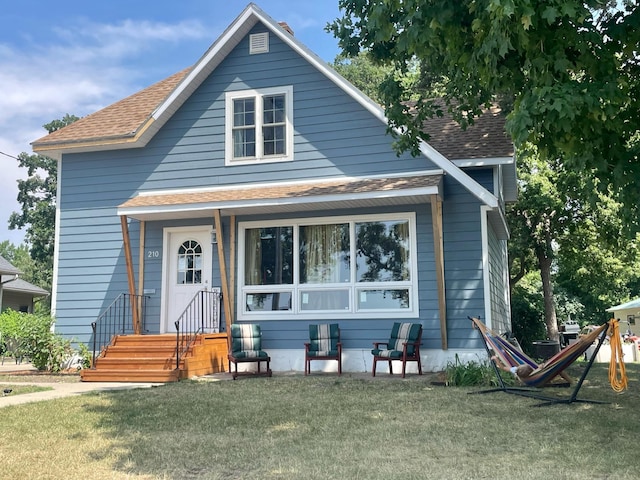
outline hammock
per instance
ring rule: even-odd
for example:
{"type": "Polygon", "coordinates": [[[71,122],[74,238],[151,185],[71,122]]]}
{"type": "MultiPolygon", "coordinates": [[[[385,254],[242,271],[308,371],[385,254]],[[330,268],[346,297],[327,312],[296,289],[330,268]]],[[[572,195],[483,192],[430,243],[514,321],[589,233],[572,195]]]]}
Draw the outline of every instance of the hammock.
{"type": "MultiPolygon", "coordinates": [[[[529,365],[533,370],[529,376],[519,378],[527,387],[513,387],[505,385],[494,362],[491,362],[499,382],[499,388],[476,393],[487,393],[493,391],[501,391],[546,400],[546,404],[551,403],[567,403],[580,402],[603,403],[598,401],[577,399],[577,395],[586,376],[589,371],[604,340],[608,329],[612,329],[612,334],[619,335],[616,320],[610,320],[562,350],[543,363],[539,365],[506,339],[492,331],[477,318],[468,317],[481,334],[489,357],[495,355],[506,365],[510,367],[518,367],[522,365],[529,365]],[[542,396],[530,387],[541,387],[549,383],[556,377],[563,374],[564,370],[583,354],[599,337],[599,340],[588,364],[577,384],[571,396],[567,399],[553,398],[542,396]]],[[[621,360],[621,356],[615,355],[612,351],[612,362],[621,360]]]]}

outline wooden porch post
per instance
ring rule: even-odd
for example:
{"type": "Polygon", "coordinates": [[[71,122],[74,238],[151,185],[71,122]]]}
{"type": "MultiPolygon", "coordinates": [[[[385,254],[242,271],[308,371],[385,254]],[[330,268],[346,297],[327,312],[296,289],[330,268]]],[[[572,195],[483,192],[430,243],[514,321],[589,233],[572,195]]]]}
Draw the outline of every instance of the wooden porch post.
{"type": "MultiPolygon", "coordinates": [[[[136,291],[132,259],[130,238],[127,220],[127,216],[123,215],[121,217],[121,224],[124,246],[124,252],[127,272],[129,292],[132,299],[136,298],[136,291]]],[[[137,304],[136,300],[131,302],[133,325],[134,334],[139,335],[140,333],[140,318],[138,312],[137,304]]]]}
{"type": "MultiPolygon", "coordinates": [[[[235,304],[235,272],[236,250],[236,218],[234,214],[230,218],[230,265],[229,278],[230,276],[229,285],[229,299],[231,308],[233,308],[235,304]]],[[[236,316],[233,316],[234,321],[236,316]]]]}
{"type": "Polygon", "coordinates": [[[446,307],[446,299],[444,269],[444,254],[442,224],[442,200],[436,195],[431,195],[430,204],[431,202],[432,223],[434,248],[435,266],[438,294],[438,304],[440,321],[441,339],[441,345],[443,350],[448,350],[446,307]]]}
{"type": "Polygon", "coordinates": [[[222,284],[223,306],[225,313],[225,318],[228,326],[233,324],[233,315],[231,309],[230,295],[227,277],[226,262],[224,254],[224,238],[222,232],[222,228],[220,210],[216,209],[214,212],[214,216],[215,228],[218,240],[217,243],[217,248],[221,280],[222,284]]]}
{"type": "MultiPolygon", "coordinates": [[[[144,263],[145,257],[144,253],[145,245],[145,228],[146,224],[145,221],[140,221],[139,256],[138,292],[138,318],[142,319],[143,302],[142,298],[144,294],[144,263]]],[[[140,329],[141,331],[141,324],[140,329]]]]}

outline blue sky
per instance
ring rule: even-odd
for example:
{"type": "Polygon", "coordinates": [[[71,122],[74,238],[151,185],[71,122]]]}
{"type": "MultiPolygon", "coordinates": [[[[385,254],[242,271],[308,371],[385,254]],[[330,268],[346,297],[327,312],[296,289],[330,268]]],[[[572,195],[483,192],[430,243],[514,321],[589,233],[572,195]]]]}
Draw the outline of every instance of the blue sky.
{"type": "MultiPolygon", "coordinates": [[[[68,113],[81,117],[108,105],[195,63],[218,37],[250,2],[227,0],[155,0],[151,2],[136,0],[110,0],[106,2],[87,0],[21,0],[13,2],[3,2],[0,17],[0,152],[14,156],[22,152],[32,153],[30,143],[46,134],[43,125],[68,113]]],[[[299,40],[326,61],[333,61],[338,52],[337,40],[323,30],[326,24],[339,16],[338,0],[293,1],[289,0],[263,0],[253,2],[277,21],[287,22],[299,40]]],[[[17,245],[23,241],[24,232],[8,230],[8,220],[11,212],[19,210],[16,180],[25,176],[15,159],[0,154],[0,241],[8,240],[17,245]]]]}

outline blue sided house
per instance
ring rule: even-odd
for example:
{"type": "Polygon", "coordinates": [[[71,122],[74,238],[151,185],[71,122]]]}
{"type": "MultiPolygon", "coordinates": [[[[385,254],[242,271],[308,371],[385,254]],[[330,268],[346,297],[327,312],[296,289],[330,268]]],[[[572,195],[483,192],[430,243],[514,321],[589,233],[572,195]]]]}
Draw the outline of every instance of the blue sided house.
{"type": "Polygon", "coordinates": [[[227,333],[230,324],[260,324],[263,349],[270,355],[272,371],[303,371],[310,324],[339,323],[344,371],[371,371],[373,342],[387,340],[395,321],[421,324],[423,369],[437,372],[456,356],[473,361],[484,352],[479,333],[474,331],[467,316],[480,316],[492,329],[501,331],[510,327],[507,249],[508,230],[503,208],[517,196],[514,150],[504,131],[504,118],[496,107],[463,132],[449,117],[431,119],[424,125],[430,141],[421,143],[420,156],[396,155],[383,110],[296,39],[288,25],[278,23],[253,3],[248,5],[195,65],[32,143],[35,152],[59,160],[55,267],[52,299],[58,333],[83,342],[98,353],[114,342],[112,335],[171,339],[174,358],[188,332],[224,339],[215,368],[226,370],[227,333]]]}

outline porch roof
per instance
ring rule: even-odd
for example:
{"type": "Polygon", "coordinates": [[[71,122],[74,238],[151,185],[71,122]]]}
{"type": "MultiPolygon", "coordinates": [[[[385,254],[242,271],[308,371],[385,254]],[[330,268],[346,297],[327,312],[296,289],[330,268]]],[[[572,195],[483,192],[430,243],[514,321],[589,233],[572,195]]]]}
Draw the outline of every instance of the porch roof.
{"type": "Polygon", "coordinates": [[[417,173],[398,176],[359,178],[338,178],[309,181],[261,184],[180,190],[143,192],[118,206],[118,215],[123,215],[140,220],[155,220],[210,217],[216,209],[223,215],[279,213],[329,209],[428,203],[430,195],[441,195],[442,170],[417,173]]]}

